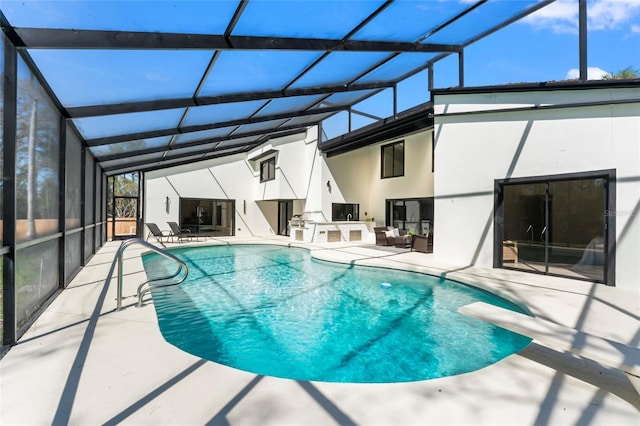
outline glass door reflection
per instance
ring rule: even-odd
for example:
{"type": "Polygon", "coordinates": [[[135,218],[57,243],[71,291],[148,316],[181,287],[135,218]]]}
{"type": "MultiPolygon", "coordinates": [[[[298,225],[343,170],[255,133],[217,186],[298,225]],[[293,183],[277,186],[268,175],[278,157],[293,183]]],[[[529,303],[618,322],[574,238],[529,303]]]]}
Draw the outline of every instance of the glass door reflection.
{"type": "Polygon", "coordinates": [[[546,190],[547,185],[543,183],[505,186],[503,191],[504,225],[503,252],[503,265],[515,268],[540,272],[546,272],[545,251],[545,241],[546,227],[545,222],[546,190]]]}
{"type": "Polygon", "coordinates": [[[606,204],[607,200],[606,179],[596,178],[513,184],[504,184],[502,188],[502,200],[503,216],[501,266],[507,268],[600,281],[605,282],[606,204]]]}
{"type": "Polygon", "coordinates": [[[188,229],[192,234],[202,236],[234,236],[234,218],[235,202],[232,200],[196,199],[180,198],[180,227],[184,229],[188,229]]]}
{"type": "Polygon", "coordinates": [[[549,182],[549,186],[548,207],[549,205],[548,266],[549,272],[565,275],[575,275],[598,281],[604,281],[605,237],[605,220],[604,213],[606,209],[605,188],[605,179],[584,179],[567,181],[549,182]]]}

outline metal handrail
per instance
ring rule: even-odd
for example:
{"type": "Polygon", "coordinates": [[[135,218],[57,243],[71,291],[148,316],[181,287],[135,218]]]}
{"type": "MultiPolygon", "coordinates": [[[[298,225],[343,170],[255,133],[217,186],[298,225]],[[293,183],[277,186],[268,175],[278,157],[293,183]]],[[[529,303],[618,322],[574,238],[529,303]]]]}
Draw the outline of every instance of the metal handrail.
{"type": "Polygon", "coordinates": [[[117,252],[107,278],[107,283],[110,282],[116,262],[118,266],[117,286],[117,305],[116,310],[122,310],[123,268],[122,256],[126,248],[133,244],[140,244],[165,257],[178,263],[178,270],[173,274],[168,276],[151,279],[144,282],[139,285],[137,291],[138,302],[137,307],[142,306],[142,297],[154,287],[161,287],[181,284],[187,277],[189,271],[187,265],[182,260],[171,254],[140,238],[132,238],[123,242],[117,252]],[[184,274],[178,281],[155,285],[149,284],[156,281],[163,281],[177,277],[184,269],[184,274]],[[144,285],[149,286],[143,290],[144,285]]]}

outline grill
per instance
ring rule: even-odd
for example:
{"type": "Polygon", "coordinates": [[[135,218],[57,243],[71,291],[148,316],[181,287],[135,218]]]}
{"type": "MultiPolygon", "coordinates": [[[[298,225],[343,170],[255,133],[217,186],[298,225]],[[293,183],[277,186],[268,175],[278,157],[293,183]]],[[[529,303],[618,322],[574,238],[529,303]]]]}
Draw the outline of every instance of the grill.
{"type": "Polygon", "coordinates": [[[290,221],[290,226],[293,227],[304,227],[305,221],[301,215],[293,215],[290,221]]]}

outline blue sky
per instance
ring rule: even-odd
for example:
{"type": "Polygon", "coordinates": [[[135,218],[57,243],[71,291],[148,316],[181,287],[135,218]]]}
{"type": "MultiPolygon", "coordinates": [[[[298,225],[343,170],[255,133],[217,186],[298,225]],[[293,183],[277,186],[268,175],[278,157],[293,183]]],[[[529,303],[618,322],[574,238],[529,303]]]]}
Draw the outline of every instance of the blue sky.
{"type": "MultiPolygon", "coordinates": [[[[507,82],[562,80],[570,77],[569,70],[578,68],[578,0],[559,0],[534,14],[472,45],[465,51],[466,85],[498,84],[507,82]]],[[[119,21],[122,29],[158,30],[175,31],[180,22],[189,22],[188,31],[222,32],[238,2],[210,1],[197,1],[201,16],[190,16],[190,7],[175,7],[176,3],[189,4],[184,2],[158,0],[134,2],[96,1],[92,0],[68,1],[0,0],[0,5],[14,25],[37,25],[40,18],[45,26],[70,26],[75,29],[83,25],[93,28],[107,28],[108,22],[119,21]],[[70,11],[78,15],[72,18],[70,11]]],[[[598,77],[602,72],[617,71],[628,66],[640,69],[640,0],[588,0],[589,20],[589,38],[588,65],[593,68],[593,76],[598,77]]],[[[352,26],[351,21],[341,24],[340,14],[364,17],[378,6],[365,0],[325,1],[326,14],[334,14],[335,18],[307,16],[309,26],[317,30],[318,20],[323,21],[327,30],[335,29],[337,34],[352,26]]],[[[455,86],[457,79],[457,59],[452,57],[440,63],[436,69],[447,69],[438,75],[436,87],[455,86]]],[[[429,14],[457,10],[477,0],[429,0],[429,14]]],[[[261,0],[250,0],[256,4],[265,5],[266,9],[255,6],[248,10],[263,13],[274,8],[261,0]]],[[[305,16],[293,16],[289,23],[304,21],[305,16]]],[[[524,2],[532,0],[490,0],[501,2],[524,2]]],[[[276,4],[285,5],[293,0],[279,0],[276,4]]],[[[275,17],[262,20],[278,23],[275,17]]],[[[290,31],[303,32],[305,26],[301,27],[290,31]]]]}
{"type": "MultiPolygon", "coordinates": [[[[104,102],[152,99],[157,92],[165,98],[191,96],[212,52],[192,51],[121,52],[107,51],[31,51],[36,63],[45,66],[45,76],[66,105],[73,106],[104,102]]],[[[559,0],[539,11],[465,48],[465,86],[476,86],[526,82],[560,81],[577,77],[579,62],[578,26],[578,0],[559,0]]],[[[64,0],[60,1],[0,0],[0,6],[13,25],[76,28],[222,33],[237,6],[237,1],[203,1],[191,2],[170,0],[126,1],[64,0]]],[[[346,33],[360,20],[372,13],[382,2],[361,0],[327,0],[320,7],[292,8],[293,0],[278,0],[268,3],[261,0],[251,0],[239,24],[241,33],[243,23],[254,34],[277,31],[274,35],[308,37],[318,31],[326,38],[334,38],[346,33]]],[[[588,0],[588,62],[590,79],[600,79],[605,72],[616,72],[626,67],[640,70],[640,0],[588,0]]],[[[231,72],[224,81],[210,77],[204,87],[203,94],[215,94],[217,90],[267,89],[264,77],[271,81],[277,75],[284,83],[318,56],[320,52],[306,52],[301,63],[284,65],[288,52],[270,52],[277,59],[265,64],[258,52],[224,53],[216,64],[216,70],[224,71],[225,59],[232,56],[231,72]]],[[[394,7],[399,15],[390,14],[390,21],[379,22],[373,34],[356,33],[356,38],[381,37],[390,39],[415,24],[452,15],[478,0],[428,0],[421,6],[418,0],[399,0],[403,7],[394,7]]],[[[398,86],[400,111],[429,100],[425,72],[398,86]]],[[[457,54],[436,63],[434,88],[450,87],[458,85],[458,67],[457,54]]],[[[318,81],[301,81],[295,84],[309,85],[322,84],[322,78],[338,80],[340,70],[352,71],[358,65],[345,62],[331,63],[341,56],[337,52],[316,68],[318,81]]],[[[391,116],[390,94],[386,91],[357,107],[380,117],[391,116]]],[[[80,128],[97,128],[93,133],[113,131],[112,118],[101,120],[87,118],[80,128]]],[[[528,5],[534,0],[489,0],[499,7],[490,10],[510,10],[513,1],[528,5]]],[[[380,53],[350,53],[342,56],[370,58],[372,64],[379,60],[380,53]]],[[[354,117],[360,125],[368,124],[372,119],[354,117]]],[[[333,120],[346,122],[345,113],[333,120]]]]}
{"type": "MultiPolygon", "coordinates": [[[[578,0],[557,0],[556,2],[476,43],[465,50],[465,82],[466,86],[522,82],[554,81],[577,77],[577,70],[579,65],[578,22],[578,0]]],[[[588,0],[588,54],[589,79],[599,79],[604,72],[616,72],[628,66],[640,70],[640,0],[588,0]]],[[[440,74],[441,80],[436,86],[455,86],[455,82],[440,74]]],[[[449,60],[440,67],[457,67],[457,62],[449,60]]]]}

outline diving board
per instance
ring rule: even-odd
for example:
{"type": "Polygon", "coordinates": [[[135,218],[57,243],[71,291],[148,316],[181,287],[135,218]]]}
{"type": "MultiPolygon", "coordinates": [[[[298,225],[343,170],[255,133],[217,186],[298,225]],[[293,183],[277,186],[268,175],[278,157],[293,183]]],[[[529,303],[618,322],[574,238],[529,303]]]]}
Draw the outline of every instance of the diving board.
{"type": "Polygon", "coordinates": [[[482,302],[476,302],[457,309],[460,313],[495,325],[530,338],[554,349],[571,352],[604,365],[622,370],[627,376],[634,387],[640,394],[640,348],[631,346],[589,334],[542,319],[515,312],[482,302]]]}

